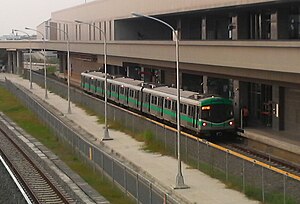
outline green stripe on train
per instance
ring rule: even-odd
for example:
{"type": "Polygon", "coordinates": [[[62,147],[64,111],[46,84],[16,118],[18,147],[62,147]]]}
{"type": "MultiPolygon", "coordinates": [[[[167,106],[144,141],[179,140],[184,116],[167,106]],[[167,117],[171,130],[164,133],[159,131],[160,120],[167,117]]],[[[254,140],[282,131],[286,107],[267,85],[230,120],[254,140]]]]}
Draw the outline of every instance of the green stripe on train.
{"type": "MultiPolygon", "coordinates": [[[[191,123],[196,123],[196,120],[191,117],[184,115],[181,114],[180,117],[181,120],[191,123]]],[[[175,111],[167,109],[163,109],[163,114],[165,115],[169,115],[171,117],[176,117],[176,115],[175,111]]],[[[154,105],[150,105],[150,109],[157,112],[161,112],[162,110],[162,108],[158,107],[154,105]]],[[[135,104],[141,105],[141,102],[139,102],[135,99],[130,97],[128,98],[128,102],[135,104]]],[[[123,95],[124,94],[119,94],[119,100],[127,100],[127,96],[123,95]]],[[[97,88],[97,93],[102,93],[103,91],[103,89],[98,87],[97,88]]],[[[118,94],[114,92],[111,92],[111,95],[116,98],[118,97],[118,94]]],[[[87,83],[85,83],[84,88],[88,89],[89,88],[89,84],[87,83]]],[[[93,85],[91,85],[90,88],[91,89],[94,91],[95,91],[95,86],[93,85]]],[[[144,107],[149,108],[149,105],[144,103],[144,107]]],[[[110,94],[110,92],[107,93],[110,94]]]]}

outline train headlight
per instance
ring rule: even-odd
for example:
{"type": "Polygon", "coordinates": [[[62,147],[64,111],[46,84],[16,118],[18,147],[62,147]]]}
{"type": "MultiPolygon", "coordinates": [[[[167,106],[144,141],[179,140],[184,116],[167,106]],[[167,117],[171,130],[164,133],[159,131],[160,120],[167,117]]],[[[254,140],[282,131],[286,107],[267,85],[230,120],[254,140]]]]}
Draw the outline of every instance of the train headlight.
{"type": "Polygon", "coordinates": [[[208,123],[204,122],[202,124],[203,127],[207,126],[207,124],[208,123]]]}
{"type": "Polygon", "coordinates": [[[230,121],[229,124],[230,126],[234,126],[234,121],[230,121]]]}

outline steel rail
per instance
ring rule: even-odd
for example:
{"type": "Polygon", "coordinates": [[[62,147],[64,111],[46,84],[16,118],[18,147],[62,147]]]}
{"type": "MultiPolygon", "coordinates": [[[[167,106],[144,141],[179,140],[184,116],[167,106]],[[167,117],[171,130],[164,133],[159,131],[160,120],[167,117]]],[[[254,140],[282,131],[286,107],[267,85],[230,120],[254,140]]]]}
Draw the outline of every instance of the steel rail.
{"type": "MultiPolygon", "coordinates": [[[[11,138],[9,136],[5,131],[0,128],[0,132],[9,140],[14,147],[15,148],[19,151],[26,160],[26,161],[30,163],[30,164],[39,174],[46,182],[50,187],[56,194],[61,200],[64,203],[70,203],[68,199],[65,197],[42,171],[33,161],[27,153],[11,138]]],[[[35,203],[42,203],[45,201],[41,201],[39,197],[36,195],[36,191],[35,191],[31,188],[29,183],[23,178],[22,173],[17,168],[13,167],[13,164],[10,162],[11,167],[14,169],[18,176],[22,181],[22,182],[30,194],[31,198],[32,196],[35,203]]],[[[3,152],[3,153],[9,161],[9,156],[7,155],[3,152]]]]}

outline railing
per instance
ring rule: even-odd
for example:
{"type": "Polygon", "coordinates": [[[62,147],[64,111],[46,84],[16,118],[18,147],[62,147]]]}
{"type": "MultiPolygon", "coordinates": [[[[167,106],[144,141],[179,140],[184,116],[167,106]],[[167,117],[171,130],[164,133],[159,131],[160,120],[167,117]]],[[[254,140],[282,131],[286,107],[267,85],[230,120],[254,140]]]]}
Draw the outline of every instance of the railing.
{"type": "MultiPolygon", "coordinates": [[[[249,196],[253,196],[262,201],[267,201],[278,200],[284,203],[300,203],[300,181],[299,177],[280,170],[266,164],[257,161],[251,158],[243,156],[227,150],[217,145],[206,143],[201,140],[189,135],[184,134],[181,140],[181,151],[183,161],[190,164],[194,167],[222,180],[236,186],[249,196]]],[[[173,130],[154,121],[144,119],[137,115],[133,115],[129,113],[109,105],[108,108],[108,117],[110,121],[115,121],[120,123],[127,129],[135,133],[140,133],[148,130],[153,133],[154,140],[159,141],[166,150],[176,157],[177,153],[176,144],[176,132],[173,130]]],[[[103,116],[104,110],[104,103],[91,97],[76,89],[72,89],[71,94],[71,100],[75,103],[82,104],[87,106],[98,114],[103,116]]],[[[54,80],[49,80],[49,88],[55,93],[65,97],[67,89],[66,86],[54,80]]],[[[39,84],[43,85],[43,77],[33,74],[33,80],[39,84]]]]}
{"type": "Polygon", "coordinates": [[[125,165],[123,161],[117,158],[113,153],[105,151],[101,145],[94,143],[95,141],[93,137],[83,130],[72,127],[72,123],[60,115],[59,113],[49,106],[46,107],[42,100],[35,96],[25,89],[12,83],[7,80],[6,85],[7,89],[23,102],[28,108],[37,114],[39,118],[43,120],[55,133],[59,137],[68,144],[88,162],[102,173],[110,178],[112,182],[120,187],[127,194],[136,199],[138,203],[183,203],[184,201],[180,199],[157,184],[156,181],[153,181],[142,174],[133,166],[125,165]],[[81,135],[87,136],[85,138],[81,135]]]}

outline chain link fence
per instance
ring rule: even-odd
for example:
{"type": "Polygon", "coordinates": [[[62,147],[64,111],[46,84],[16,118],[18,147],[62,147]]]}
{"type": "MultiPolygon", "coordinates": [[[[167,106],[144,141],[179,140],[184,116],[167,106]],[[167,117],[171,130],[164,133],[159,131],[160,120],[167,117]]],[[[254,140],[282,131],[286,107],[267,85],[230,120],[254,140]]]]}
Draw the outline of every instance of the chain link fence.
{"type": "Polygon", "coordinates": [[[174,195],[156,182],[150,178],[149,179],[141,173],[139,168],[129,164],[121,158],[119,158],[100,144],[93,143],[94,138],[82,129],[76,129],[72,123],[62,116],[51,107],[43,104],[42,100],[35,96],[25,89],[12,83],[7,80],[6,83],[6,88],[18,98],[31,110],[37,114],[39,118],[43,120],[54,132],[54,133],[66,143],[70,145],[75,151],[91,165],[92,165],[104,175],[110,178],[112,182],[118,186],[128,195],[136,199],[137,203],[143,203],[147,204],[158,203],[182,203],[186,202],[174,195]]]}
{"type": "MultiPolygon", "coordinates": [[[[269,166],[253,160],[237,156],[229,151],[217,147],[199,139],[182,135],[181,140],[181,157],[183,161],[204,172],[225,182],[232,186],[241,190],[248,196],[267,203],[300,203],[300,182],[299,178],[269,166]]],[[[124,126],[124,128],[135,133],[139,133],[147,130],[152,132],[154,139],[162,144],[166,150],[176,157],[177,153],[177,141],[176,132],[169,128],[154,122],[128,112],[108,104],[108,119],[111,121],[116,121],[124,126]]],[[[81,104],[88,107],[98,114],[103,115],[104,111],[104,103],[77,89],[71,88],[71,100],[75,103],[81,104]]],[[[48,85],[49,89],[61,96],[66,96],[67,92],[67,86],[54,80],[48,79],[48,85]]],[[[34,73],[33,80],[42,86],[44,78],[34,73]]],[[[132,185],[129,189],[133,192],[132,195],[142,195],[132,185]]],[[[126,176],[128,183],[132,183],[127,177],[129,174],[126,176]]],[[[143,186],[140,182],[137,186],[143,186]]]]}

